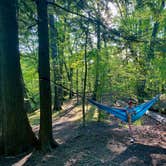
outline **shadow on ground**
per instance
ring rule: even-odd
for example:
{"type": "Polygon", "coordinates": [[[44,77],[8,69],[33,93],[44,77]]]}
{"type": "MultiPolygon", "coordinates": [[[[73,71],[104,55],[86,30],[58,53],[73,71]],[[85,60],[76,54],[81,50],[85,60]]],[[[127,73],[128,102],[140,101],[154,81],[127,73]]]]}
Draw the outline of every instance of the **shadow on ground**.
{"type": "MultiPolygon", "coordinates": [[[[140,143],[130,144],[128,140],[128,131],[123,129],[124,130],[114,130],[118,126],[115,124],[110,125],[103,123],[92,122],[87,124],[85,128],[78,126],[74,130],[71,137],[67,137],[69,138],[57,148],[50,153],[44,154],[38,152],[34,152],[26,158],[22,158],[24,161],[24,166],[45,166],[45,165],[49,166],[53,165],[60,166],[104,166],[135,165],[148,166],[153,165],[157,166],[157,165],[161,166],[166,164],[166,149],[160,147],[141,144],[140,143]]],[[[10,164],[13,162],[11,160],[10,164]]]]}
{"type": "MultiPolygon", "coordinates": [[[[71,110],[66,114],[64,114],[65,117],[53,123],[53,129],[54,137],[59,144],[59,147],[46,154],[40,153],[35,151],[20,157],[10,158],[0,157],[0,165],[5,166],[43,166],[93,166],[143,166],[162,166],[166,165],[166,149],[155,145],[146,145],[142,142],[131,144],[129,141],[129,134],[127,128],[120,128],[116,121],[111,121],[110,124],[101,122],[100,123],[94,122],[88,122],[84,128],[82,127],[78,121],[67,121],[74,117],[76,112],[71,112],[71,110]]],[[[93,116],[93,113],[90,112],[89,118],[93,116]]]]}

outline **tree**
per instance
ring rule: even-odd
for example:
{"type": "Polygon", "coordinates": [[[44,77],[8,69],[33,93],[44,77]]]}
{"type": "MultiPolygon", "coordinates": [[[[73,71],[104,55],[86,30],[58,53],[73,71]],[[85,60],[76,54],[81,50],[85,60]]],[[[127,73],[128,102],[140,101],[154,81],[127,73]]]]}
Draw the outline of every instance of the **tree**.
{"type": "Polygon", "coordinates": [[[99,86],[99,71],[100,57],[101,41],[101,36],[100,32],[101,34],[100,30],[101,32],[100,28],[101,30],[100,21],[100,16],[99,3],[97,3],[97,12],[98,10],[97,19],[98,20],[97,23],[96,27],[97,41],[97,47],[96,62],[96,71],[95,78],[96,76],[94,86],[93,98],[94,100],[98,100],[99,98],[99,90],[98,92],[99,86]]]}
{"type": "Polygon", "coordinates": [[[1,99],[0,97],[1,102],[0,115],[0,153],[10,155],[19,153],[25,151],[36,143],[36,139],[29,124],[27,116],[24,107],[23,89],[21,79],[20,57],[19,54],[18,30],[17,15],[16,11],[17,7],[17,0],[2,0],[0,4],[0,21],[1,19],[0,28],[0,69],[0,86],[1,88],[0,93],[1,99]]]}
{"type": "Polygon", "coordinates": [[[39,71],[39,79],[40,99],[40,125],[39,138],[41,146],[42,151],[48,151],[52,147],[56,147],[57,143],[53,140],[52,129],[52,121],[51,102],[51,97],[50,78],[50,72],[49,53],[49,48],[48,29],[48,21],[47,8],[47,4],[46,0],[37,0],[36,2],[37,6],[38,20],[38,32],[39,48],[38,52],[39,64],[38,73],[39,71]]]}
{"type": "Polygon", "coordinates": [[[88,42],[89,28],[89,21],[88,24],[85,30],[85,42],[84,57],[84,72],[83,85],[83,89],[82,104],[82,108],[83,122],[84,127],[85,125],[85,108],[86,94],[87,79],[88,66],[87,65],[87,50],[88,42]]]}
{"type": "Polygon", "coordinates": [[[58,47],[57,43],[58,39],[57,41],[58,35],[57,37],[58,33],[57,30],[55,26],[54,16],[53,14],[49,14],[49,18],[50,32],[50,39],[51,49],[52,65],[54,81],[55,85],[54,83],[54,92],[53,107],[53,111],[57,111],[61,110],[62,99],[61,95],[63,94],[59,92],[62,92],[61,87],[57,86],[58,81],[60,80],[60,76],[58,62],[58,47]]]}
{"type": "MultiPolygon", "coordinates": [[[[0,154],[3,153],[4,149],[3,140],[3,134],[2,136],[3,130],[3,118],[2,117],[4,113],[3,114],[2,100],[2,84],[1,86],[2,82],[1,79],[2,81],[1,74],[1,66],[2,66],[0,62],[0,104],[1,102],[0,107],[0,154]]],[[[0,61],[1,59],[1,52],[0,54],[0,61]]]]}

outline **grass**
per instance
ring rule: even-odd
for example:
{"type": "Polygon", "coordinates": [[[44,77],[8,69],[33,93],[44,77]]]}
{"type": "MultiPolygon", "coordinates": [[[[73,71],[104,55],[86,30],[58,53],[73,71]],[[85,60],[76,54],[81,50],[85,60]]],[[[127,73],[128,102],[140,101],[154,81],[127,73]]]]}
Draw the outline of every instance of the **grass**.
{"type": "MultiPolygon", "coordinates": [[[[40,123],[40,110],[36,110],[35,112],[28,114],[28,118],[30,123],[32,126],[39,125],[40,123]]],[[[58,117],[56,116],[60,113],[58,112],[53,112],[52,117],[53,118],[58,117]]]]}
{"type": "MultiPolygon", "coordinates": [[[[87,112],[86,110],[86,122],[93,121],[97,121],[98,117],[98,112],[96,108],[88,105],[86,107],[87,112]]],[[[28,118],[30,122],[30,123],[32,126],[39,125],[40,123],[40,111],[39,109],[34,112],[29,114],[28,113],[28,118]]],[[[60,115],[64,113],[62,112],[65,112],[65,110],[61,110],[57,112],[53,112],[52,117],[53,118],[55,118],[60,115]]],[[[106,116],[109,116],[104,113],[101,113],[101,120],[105,119],[106,116]]],[[[80,105],[76,107],[75,110],[78,109],[78,111],[83,108],[82,107],[81,105],[80,105]]],[[[82,117],[81,119],[82,115],[78,115],[81,117],[77,118],[79,117],[76,118],[81,120],[78,121],[81,121],[82,117]]]]}
{"type": "Polygon", "coordinates": [[[88,107],[86,107],[86,111],[87,109],[86,114],[86,121],[88,121],[88,122],[93,120],[97,120],[97,114],[98,116],[97,109],[94,107],[92,107],[88,105],[88,107]]]}
{"type": "MultiPolygon", "coordinates": [[[[98,117],[98,112],[96,108],[89,105],[87,105],[86,108],[87,112],[86,110],[86,122],[93,121],[97,121],[98,117]]],[[[39,125],[40,123],[40,111],[39,109],[34,112],[29,114],[28,115],[28,116],[30,123],[32,126],[39,125]]],[[[101,121],[109,121],[110,118],[109,118],[107,113],[103,112],[101,112],[101,121]]],[[[62,111],[54,112],[53,111],[52,118],[55,118],[60,115],[63,114],[64,110],[60,110],[62,111]]],[[[140,119],[136,121],[132,124],[136,126],[141,126],[142,124],[142,119],[140,119]]],[[[77,109],[82,109],[82,107],[81,106],[77,106],[77,109]]],[[[81,121],[81,116],[80,119],[81,121]]],[[[119,125],[121,125],[120,123],[119,125]]],[[[122,126],[124,126],[123,124],[122,126]]]]}
{"type": "Polygon", "coordinates": [[[37,125],[40,123],[40,112],[41,111],[37,110],[35,112],[28,114],[28,117],[29,121],[32,126],[37,125]]]}
{"type": "MultiPolygon", "coordinates": [[[[28,116],[29,121],[32,126],[39,125],[40,123],[40,109],[37,110],[32,113],[29,113],[28,116]]],[[[55,112],[52,113],[52,118],[55,118],[59,116],[62,116],[60,115],[64,113],[66,108],[59,111],[55,112]]],[[[70,101],[69,104],[67,104],[68,102],[67,101],[65,102],[67,105],[64,104],[65,107],[69,107],[67,106],[72,104],[70,101]]]]}
{"type": "Polygon", "coordinates": [[[142,119],[139,119],[133,123],[135,126],[141,126],[143,122],[142,119]]]}

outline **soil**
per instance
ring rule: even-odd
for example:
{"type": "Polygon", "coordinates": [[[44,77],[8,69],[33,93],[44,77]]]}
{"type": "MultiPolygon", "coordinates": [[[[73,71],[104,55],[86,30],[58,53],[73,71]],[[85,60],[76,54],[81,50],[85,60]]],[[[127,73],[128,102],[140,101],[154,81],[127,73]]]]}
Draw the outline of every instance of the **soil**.
{"type": "MultiPolygon", "coordinates": [[[[134,166],[166,166],[166,126],[165,126],[146,116],[145,115],[142,119],[143,124],[138,126],[134,125],[132,126],[133,130],[133,135],[135,139],[134,143],[130,143],[130,134],[127,126],[112,116],[109,121],[105,121],[101,122],[91,121],[87,122],[85,127],[83,127],[80,121],[81,113],[81,106],[75,106],[74,101],[64,104],[65,111],[53,120],[53,132],[55,140],[59,143],[58,147],[50,152],[45,154],[37,151],[30,152],[19,156],[11,157],[0,157],[0,166],[68,166],[134,166]]],[[[34,125],[33,131],[38,132],[39,127],[34,125]]]]}

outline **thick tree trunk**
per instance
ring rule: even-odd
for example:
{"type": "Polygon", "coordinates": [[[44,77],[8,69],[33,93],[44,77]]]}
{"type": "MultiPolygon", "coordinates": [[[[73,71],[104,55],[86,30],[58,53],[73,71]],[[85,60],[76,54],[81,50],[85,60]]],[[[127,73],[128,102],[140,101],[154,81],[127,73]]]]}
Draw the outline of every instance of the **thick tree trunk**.
{"type": "Polygon", "coordinates": [[[39,138],[41,146],[42,151],[49,151],[53,144],[54,146],[58,145],[53,141],[52,128],[52,120],[51,101],[51,96],[50,77],[50,72],[49,53],[49,48],[48,29],[48,23],[47,6],[47,2],[44,0],[38,0],[37,3],[38,23],[38,27],[39,47],[39,79],[40,99],[40,125],[39,138]]]}
{"type": "Polygon", "coordinates": [[[23,89],[21,81],[21,74],[20,61],[19,52],[18,45],[19,47],[18,40],[18,27],[16,15],[17,1],[15,0],[1,0],[0,11],[0,63],[1,71],[0,76],[1,98],[0,119],[1,128],[0,131],[0,153],[9,155],[13,155],[25,151],[34,145],[36,140],[28,121],[28,119],[24,108],[23,89]]]}
{"type": "MultiPolygon", "coordinates": [[[[1,62],[0,65],[0,153],[1,155],[4,151],[3,136],[3,117],[2,119],[4,112],[3,113],[2,103],[2,88],[1,90],[2,86],[1,81],[2,81],[1,74],[2,69],[1,68],[1,62]]],[[[0,63],[1,61],[1,53],[0,55],[0,63]]]]}

